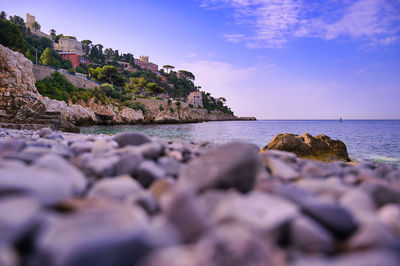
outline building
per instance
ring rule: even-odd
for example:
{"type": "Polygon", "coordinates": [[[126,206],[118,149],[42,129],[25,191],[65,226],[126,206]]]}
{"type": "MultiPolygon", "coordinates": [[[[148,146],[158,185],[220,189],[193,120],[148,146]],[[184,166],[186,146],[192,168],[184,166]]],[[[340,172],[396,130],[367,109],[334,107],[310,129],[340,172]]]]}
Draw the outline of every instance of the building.
{"type": "Polygon", "coordinates": [[[42,32],[40,29],[40,25],[36,22],[35,17],[36,16],[33,16],[28,13],[26,15],[26,20],[25,25],[27,30],[28,28],[31,33],[40,37],[45,37],[50,39],[51,40],[52,40],[50,36],[50,35],[47,34],[42,32]]]}
{"type": "Polygon", "coordinates": [[[83,54],[82,43],[78,41],[73,37],[63,37],[59,39],[58,43],[55,43],[55,50],[60,54],[63,59],[71,61],[73,68],[75,68],[81,64],[85,65],[89,65],[89,60],[87,58],[83,57],[83,54]]]}
{"type": "Polygon", "coordinates": [[[140,59],[134,59],[134,63],[137,65],[138,65],[143,69],[148,69],[155,73],[158,73],[158,65],[151,62],[149,62],[149,56],[140,56],[140,59]]]}
{"type": "Polygon", "coordinates": [[[194,91],[196,92],[191,92],[188,97],[188,104],[190,104],[194,106],[195,107],[203,107],[202,97],[202,93],[199,91],[194,91]]]}

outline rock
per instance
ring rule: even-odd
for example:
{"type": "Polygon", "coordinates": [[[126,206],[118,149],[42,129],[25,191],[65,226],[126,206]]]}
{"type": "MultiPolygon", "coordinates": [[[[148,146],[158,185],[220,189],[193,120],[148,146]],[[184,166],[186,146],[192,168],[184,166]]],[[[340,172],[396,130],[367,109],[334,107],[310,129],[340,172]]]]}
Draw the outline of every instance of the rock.
{"type": "Polygon", "coordinates": [[[384,266],[382,265],[389,266],[399,266],[399,256],[390,250],[380,249],[374,249],[376,250],[371,250],[353,253],[345,255],[340,256],[334,259],[330,265],[335,266],[384,266]]]}
{"type": "Polygon", "coordinates": [[[137,174],[140,163],[143,161],[143,157],[141,155],[132,153],[130,154],[122,155],[119,160],[116,164],[115,166],[116,174],[118,175],[122,175],[127,174],[133,176],[137,174]]]}
{"type": "Polygon", "coordinates": [[[6,119],[15,123],[27,123],[32,118],[36,118],[45,112],[45,105],[42,98],[35,87],[35,79],[32,70],[32,63],[19,52],[15,52],[1,45],[0,46],[0,84],[2,100],[0,100],[0,109],[4,111],[6,119]]]}
{"type": "Polygon", "coordinates": [[[284,226],[298,215],[298,210],[296,206],[290,202],[282,198],[259,192],[251,192],[250,194],[242,196],[237,194],[224,197],[217,203],[212,216],[217,223],[223,223],[229,221],[233,221],[240,222],[257,231],[260,233],[272,233],[278,235],[275,237],[279,238],[287,232],[283,232],[284,226]]]}
{"type": "Polygon", "coordinates": [[[154,181],[162,179],[166,177],[166,174],[164,170],[158,166],[155,162],[147,160],[142,162],[141,162],[138,167],[137,175],[136,176],[137,180],[145,187],[149,187],[154,181]]]}
{"type": "Polygon", "coordinates": [[[316,159],[324,161],[333,161],[337,160],[346,161],[350,161],[347,151],[346,145],[339,140],[333,140],[329,137],[324,135],[319,135],[314,137],[306,133],[300,136],[293,134],[285,133],[283,134],[279,134],[273,138],[273,139],[268,145],[264,147],[264,150],[270,150],[270,149],[286,151],[295,153],[299,157],[316,159]]]}
{"type": "Polygon", "coordinates": [[[150,159],[156,159],[163,154],[164,150],[164,145],[163,145],[159,142],[149,142],[136,147],[137,151],[145,158],[150,159]]]}
{"type": "Polygon", "coordinates": [[[149,190],[158,200],[161,200],[162,197],[172,191],[175,186],[175,181],[171,178],[163,178],[165,179],[160,179],[153,182],[150,187],[149,190]]]}
{"type": "Polygon", "coordinates": [[[39,222],[40,212],[40,206],[38,202],[33,198],[24,196],[11,196],[0,200],[0,243],[8,242],[13,243],[22,238],[26,234],[33,230],[37,226],[39,222]]]}
{"type": "Polygon", "coordinates": [[[255,183],[257,171],[260,166],[260,158],[258,154],[257,149],[254,145],[236,142],[238,143],[229,143],[208,151],[201,156],[193,160],[183,167],[182,171],[179,176],[179,185],[184,188],[194,189],[200,192],[210,188],[227,189],[233,188],[245,193],[252,189],[255,183]]]}
{"type": "Polygon", "coordinates": [[[37,160],[33,166],[36,169],[44,169],[53,171],[58,178],[68,180],[72,188],[72,194],[78,195],[85,190],[87,185],[87,181],[84,175],[74,166],[62,158],[56,155],[46,155],[37,160]]]}
{"type": "Polygon", "coordinates": [[[143,230],[146,228],[146,219],[144,214],[137,208],[110,205],[109,207],[87,209],[83,212],[63,218],[47,226],[40,235],[37,242],[37,257],[38,265],[49,266],[64,266],[87,265],[105,266],[118,265],[135,265],[139,260],[150,252],[153,247],[143,230]]]}
{"type": "Polygon", "coordinates": [[[75,171],[70,172],[68,167],[66,172],[53,169],[51,165],[47,168],[40,166],[23,167],[19,169],[9,168],[0,169],[0,193],[19,193],[31,195],[43,204],[50,205],[60,202],[72,196],[77,194],[84,185],[86,180],[82,180],[80,176],[71,176],[69,175],[75,171]]]}
{"type": "Polygon", "coordinates": [[[399,238],[400,236],[400,206],[395,204],[388,204],[379,209],[377,215],[381,222],[387,226],[387,227],[393,235],[394,236],[399,238]]]}
{"type": "Polygon", "coordinates": [[[21,265],[17,254],[15,250],[10,246],[9,246],[6,244],[2,243],[1,245],[0,243],[0,265],[5,266],[16,266],[21,265]]]}
{"type": "Polygon", "coordinates": [[[71,148],[76,155],[79,155],[83,153],[88,153],[92,151],[93,144],[92,142],[84,141],[76,141],[78,142],[74,142],[71,146],[71,148]]]}
{"type": "Polygon", "coordinates": [[[146,135],[143,134],[138,132],[122,132],[124,133],[119,133],[114,136],[113,139],[118,143],[119,147],[124,147],[128,145],[138,146],[147,143],[152,142],[151,138],[146,135]]]}
{"type": "Polygon", "coordinates": [[[294,170],[289,166],[282,161],[278,159],[272,158],[267,158],[266,163],[272,174],[272,175],[285,181],[295,180],[299,178],[300,178],[300,174],[294,170]]]}
{"type": "Polygon", "coordinates": [[[125,200],[129,197],[132,197],[135,193],[139,193],[143,188],[137,181],[132,179],[130,176],[120,176],[118,177],[101,179],[101,180],[96,182],[88,194],[88,198],[92,198],[103,197],[116,200],[125,200]]]}
{"type": "Polygon", "coordinates": [[[347,238],[355,232],[357,228],[357,224],[349,211],[338,204],[327,203],[322,201],[317,197],[305,191],[292,186],[280,186],[277,190],[280,195],[282,195],[295,203],[300,207],[303,212],[321,224],[338,238],[341,239],[347,238]]]}
{"type": "Polygon", "coordinates": [[[344,185],[339,181],[336,180],[320,179],[305,178],[296,183],[296,187],[303,189],[319,196],[325,199],[331,199],[332,202],[338,199],[345,193],[350,189],[344,185]]]}
{"type": "Polygon", "coordinates": [[[115,155],[116,156],[97,157],[93,157],[81,158],[83,159],[81,167],[83,167],[86,173],[89,175],[97,177],[106,177],[115,176],[116,174],[116,166],[120,159],[119,157],[115,155]]]}
{"type": "Polygon", "coordinates": [[[171,158],[167,157],[162,157],[158,159],[158,163],[161,168],[163,168],[167,175],[177,177],[182,167],[182,164],[171,158]]]}
{"type": "Polygon", "coordinates": [[[76,133],[80,133],[80,128],[76,126],[70,122],[62,116],[60,118],[59,124],[60,128],[59,129],[64,132],[76,133]]]}
{"type": "Polygon", "coordinates": [[[198,239],[208,230],[210,226],[210,222],[205,215],[205,211],[198,201],[196,200],[194,195],[188,192],[175,190],[168,195],[169,197],[164,199],[162,203],[163,214],[170,223],[176,226],[176,228],[180,231],[182,238],[185,242],[192,242],[198,239]]]}
{"type": "Polygon", "coordinates": [[[345,207],[353,213],[358,220],[363,220],[363,218],[367,215],[374,214],[375,212],[375,206],[373,201],[369,194],[362,190],[357,188],[354,188],[345,193],[340,199],[340,201],[341,205],[345,207]]]}
{"type": "Polygon", "coordinates": [[[42,128],[41,130],[40,128],[39,135],[42,138],[50,137],[53,133],[53,131],[51,129],[47,128],[42,128]]]}
{"type": "Polygon", "coordinates": [[[364,182],[360,187],[370,193],[375,203],[378,208],[390,203],[400,204],[400,191],[394,189],[387,185],[376,183],[368,182],[364,182]]]}
{"type": "Polygon", "coordinates": [[[296,247],[307,252],[313,252],[317,251],[325,253],[329,253],[334,251],[335,245],[335,241],[331,233],[324,228],[316,222],[309,218],[305,216],[300,216],[295,219],[292,223],[290,231],[290,242],[296,247]]]}

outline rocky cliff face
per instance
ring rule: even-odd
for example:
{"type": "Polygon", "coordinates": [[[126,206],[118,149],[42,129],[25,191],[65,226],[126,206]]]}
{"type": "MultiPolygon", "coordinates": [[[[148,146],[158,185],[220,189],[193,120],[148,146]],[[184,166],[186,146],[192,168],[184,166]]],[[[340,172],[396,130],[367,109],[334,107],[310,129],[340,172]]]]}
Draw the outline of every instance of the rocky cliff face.
{"type": "Polygon", "coordinates": [[[177,109],[172,112],[169,109],[152,114],[147,117],[149,122],[162,123],[180,123],[191,122],[212,121],[218,121],[235,120],[235,116],[223,113],[219,111],[213,111],[209,112],[205,109],[199,108],[183,108],[181,109],[177,109]]]}
{"type": "Polygon", "coordinates": [[[35,80],[32,71],[32,63],[21,54],[22,53],[15,52],[1,45],[0,46],[0,111],[3,121],[10,121],[22,123],[28,123],[33,119],[38,117],[45,112],[45,105],[41,96],[38,92],[35,86],[35,80]]]}
{"type": "Polygon", "coordinates": [[[95,103],[93,99],[86,103],[82,102],[79,104],[69,104],[69,105],[62,101],[54,100],[45,97],[45,104],[47,109],[51,111],[60,111],[65,118],[76,125],[111,124],[130,124],[142,122],[144,119],[143,112],[134,110],[133,109],[124,107],[120,110],[114,106],[108,105],[103,105],[95,103]]]}

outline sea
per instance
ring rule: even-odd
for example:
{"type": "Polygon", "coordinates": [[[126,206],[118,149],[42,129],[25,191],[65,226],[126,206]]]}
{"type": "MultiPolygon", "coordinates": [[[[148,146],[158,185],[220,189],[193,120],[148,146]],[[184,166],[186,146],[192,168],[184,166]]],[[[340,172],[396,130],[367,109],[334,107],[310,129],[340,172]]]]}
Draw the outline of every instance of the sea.
{"type": "Polygon", "coordinates": [[[177,139],[189,142],[199,143],[207,141],[214,143],[225,143],[233,141],[243,141],[253,143],[261,148],[267,145],[277,134],[284,133],[288,133],[301,134],[306,132],[312,135],[318,135],[322,134],[343,141],[346,145],[350,158],[355,161],[361,161],[366,160],[380,162],[385,162],[396,165],[400,165],[400,120],[344,120],[341,122],[338,120],[260,120],[258,121],[230,121],[177,124],[147,125],[125,125],[81,127],[81,133],[86,134],[115,134],[120,132],[135,131],[141,132],[151,136],[166,140],[177,139]]]}

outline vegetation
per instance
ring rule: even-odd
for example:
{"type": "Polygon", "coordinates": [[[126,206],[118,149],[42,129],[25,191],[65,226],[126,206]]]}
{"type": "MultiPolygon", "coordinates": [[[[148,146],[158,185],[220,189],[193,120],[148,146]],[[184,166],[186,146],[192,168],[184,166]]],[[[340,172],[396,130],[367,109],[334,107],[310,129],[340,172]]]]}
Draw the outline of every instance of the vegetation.
{"type": "Polygon", "coordinates": [[[212,111],[218,110],[224,112],[224,113],[233,115],[233,113],[229,107],[225,106],[226,99],[222,97],[218,99],[215,99],[215,98],[211,96],[211,94],[206,92],[202,92],[202,96],[203,108],[207,109],[209,113],[212,111]]]}

